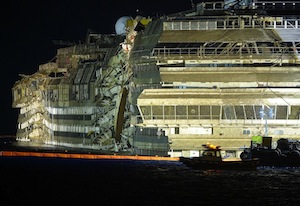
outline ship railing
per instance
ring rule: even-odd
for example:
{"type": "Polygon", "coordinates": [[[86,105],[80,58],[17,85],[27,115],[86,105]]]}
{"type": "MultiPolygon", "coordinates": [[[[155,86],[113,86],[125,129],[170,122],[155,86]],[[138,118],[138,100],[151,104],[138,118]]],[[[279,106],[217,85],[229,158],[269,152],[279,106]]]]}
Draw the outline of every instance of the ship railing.
{"type": "Polygon", "coordinates": [[[223,19],[191,20],[192,21],[185,20],[187,21],[170,21],[164,22],[163,27],[165,31],[171,30],[172,31],[183,31],[188,30],[192,31],[207,30],[215,30],[219,29],[223,30],[232,29],[260,28],[269,29],[296,29],[300,28],[300,19],[294,18],[284,19],[281,17],[276,17],[252,18],[248,16],[241,17],[230,17],[223,19]]]}
{"type": "MultiPolygon", "coordinates": [[[[229,119],[224,119],[219,117],[221,116],[216,115],[215,118],[191,118],[187,118],[186,116],[183,118],[175,118],[175,116],[172,116],[172,118],[167,116],[163,118],[163,115],[155,115],[157,116],[153,116],[153,119],[144,117],[143,122],[141,122],[136,125],[148,125],[146,126],[153,125],[161,126],[172,125],[205,125],[209,124],[216,125],[230,125],[234,124],[241,125],[264,125],[265,123],[265,119],[235,119],[237,118],[229,119]]],[[[297,127],[298,124],[299,126],[300,120],[298,119],[268,119],[268,124],[270,125],[293,126],[297,127]]]]}
{"type": "Polygon", "coordinates": [[[300,6],[300,2],[294,1],[256,1],[256,0],[252,3],[252,7],[254,8],[271,9],[277,9],[282,8],[289,9],[293,8],[292,9],[298,8],[300,6]]]}
{"type": "Polygon", "coordinates": [[[300,19],[286,19],[282,21],[272,21],[268,23],[270,24],[266,25],[267,30],[268,29],[299,29],[300,27],[300,19]]]}
{"type": "Polygon", "coordinates": [[[251,48],[247,47],[231,47],[229,48],[225,47],[219,48],[221,47],[211,47],[205,48],[207,47],[191,48],[166,48],[168,47],[160,48],[153,48],[152,55],[157,58],[168,58],[180,56],[181,57],[197,57],[202,58],[214,56],[221,56],[225,57],[232,56],[247,56],[251,55],[252,58],[259,57],[264,57],[269,56],[273,58],[280,57],[283,55],[295,55],[296,51],[300,49],[299,45],[298,47],[290,47],[292,48],[284,47],[255,47],[251,48]]]}

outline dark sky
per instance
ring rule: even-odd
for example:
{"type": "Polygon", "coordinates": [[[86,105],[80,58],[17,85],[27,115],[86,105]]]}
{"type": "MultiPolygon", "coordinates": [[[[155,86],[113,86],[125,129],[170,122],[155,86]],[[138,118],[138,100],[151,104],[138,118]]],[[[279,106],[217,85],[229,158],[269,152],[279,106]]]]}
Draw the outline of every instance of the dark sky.
{"type": "Polygon", "coordinates": [[[1,5],[0,19],[1,50],[1,115],[1,120],[0,135],[11,134],[15,134],[18,110],[11,107],[12,103],[11,89],[16,81],[20,79],[19,74],[33,74],[38,70],[38,66],[51,60],[56,55],[56,47],[51,40],[60,40],[76,42],[83,41],[88,29],[92,29],[100,33],[114,33],[114,27],[115,23],[121,16],[128,15],[135,17],[137,8],[146,16],[153,16],[159,14],[167,14],[179,11],[190,9],[191,5],[190,0],[153,0],[149,1],[137,0],[86,0],[82,1],[60,0],[45,0],[41,1],[25,0],[11,0],[1,5]]]}

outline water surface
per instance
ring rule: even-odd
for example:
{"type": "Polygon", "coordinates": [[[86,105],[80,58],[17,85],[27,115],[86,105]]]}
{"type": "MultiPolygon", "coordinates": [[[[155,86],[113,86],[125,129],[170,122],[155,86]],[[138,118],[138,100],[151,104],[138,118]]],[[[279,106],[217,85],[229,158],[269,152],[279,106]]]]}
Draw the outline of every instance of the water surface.
{"type": "Polygon", "coordinates": [[[259,167],[257,171],[240,171],[202,170],[191,169],[179,162],[120,160],[93,160],[22,157],[0,157],[0,205],[32,205],[37,203],[41,205],[67,204],[82,205],[198,205],[202,204],[211,205],[238,205],[242,204],[265,205],[299,205],[300,197],[300,168],[289,168],[259,167]]]}

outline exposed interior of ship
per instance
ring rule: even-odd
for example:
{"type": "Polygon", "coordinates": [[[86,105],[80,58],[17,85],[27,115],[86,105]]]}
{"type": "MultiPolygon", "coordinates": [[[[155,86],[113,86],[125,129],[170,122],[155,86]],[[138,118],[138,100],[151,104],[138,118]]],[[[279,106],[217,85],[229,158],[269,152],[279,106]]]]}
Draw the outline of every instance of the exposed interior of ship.
{"type": "Polygon", "coordinates": [[[34,74],[20,74],[20,78],[12,88],[12,107],[18,109],[16,140],[33,144],[101,151],[126,152],[135,155],[150,155],[180,157],[193,157],[201,155],[202,144],[210,143],[222,146],[224,156],[239,157],[245,148],[250,147],[252,136],[271,136],[275,147],[276,141],[282,138],[300,140],[300,2],[294,1],[267,1],[249,0],[199,1],[193,0],[189,10],[157,17],[145,16],[122,16],[116,21],[114,34],[87,33],[85,42],[58,47],[55,57],[40,66],[34,74]]]}

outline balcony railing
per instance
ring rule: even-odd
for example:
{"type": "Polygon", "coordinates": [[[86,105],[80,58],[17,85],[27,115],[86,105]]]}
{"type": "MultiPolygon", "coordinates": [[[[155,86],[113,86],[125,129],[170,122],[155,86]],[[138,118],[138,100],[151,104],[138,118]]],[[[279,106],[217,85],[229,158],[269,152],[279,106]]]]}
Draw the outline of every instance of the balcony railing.
{"type": "Polygon", "coordinates": [[[212,30],[221,29],[225,30],[230,29],[239,29],[252,28],[275,29],[300,29],[300,19],[284,19],[280,17],[273,17],[258,19],[253,19],[247,16],[245,17],[230,17],[222,19],[205,19],[186,21],[172,21],[164,22],[164,30],[181,30],[179,31],[186,30],[212,30]]]}
{"type": "Polygon", "coordinates": [[[216,56],[220,57],[233,56],[247,56],[252,55],[253,58],[258,57],[256,58],[262,57],[266,58],[267,57],[275,58],[282,57],[282,55],[293,55],[297,54],[297,51],[300,50],[300,46],[294,47],[252,47],[244,46],[246,47],[241,46],[219,47],[204,47],[202,46],[198,48],[192,47],[194,48],[166,48],[168,47],[160,48],[154,48],[152,52],[152,56],[159,58],[184,57],[205,57],[216,56]]]}

